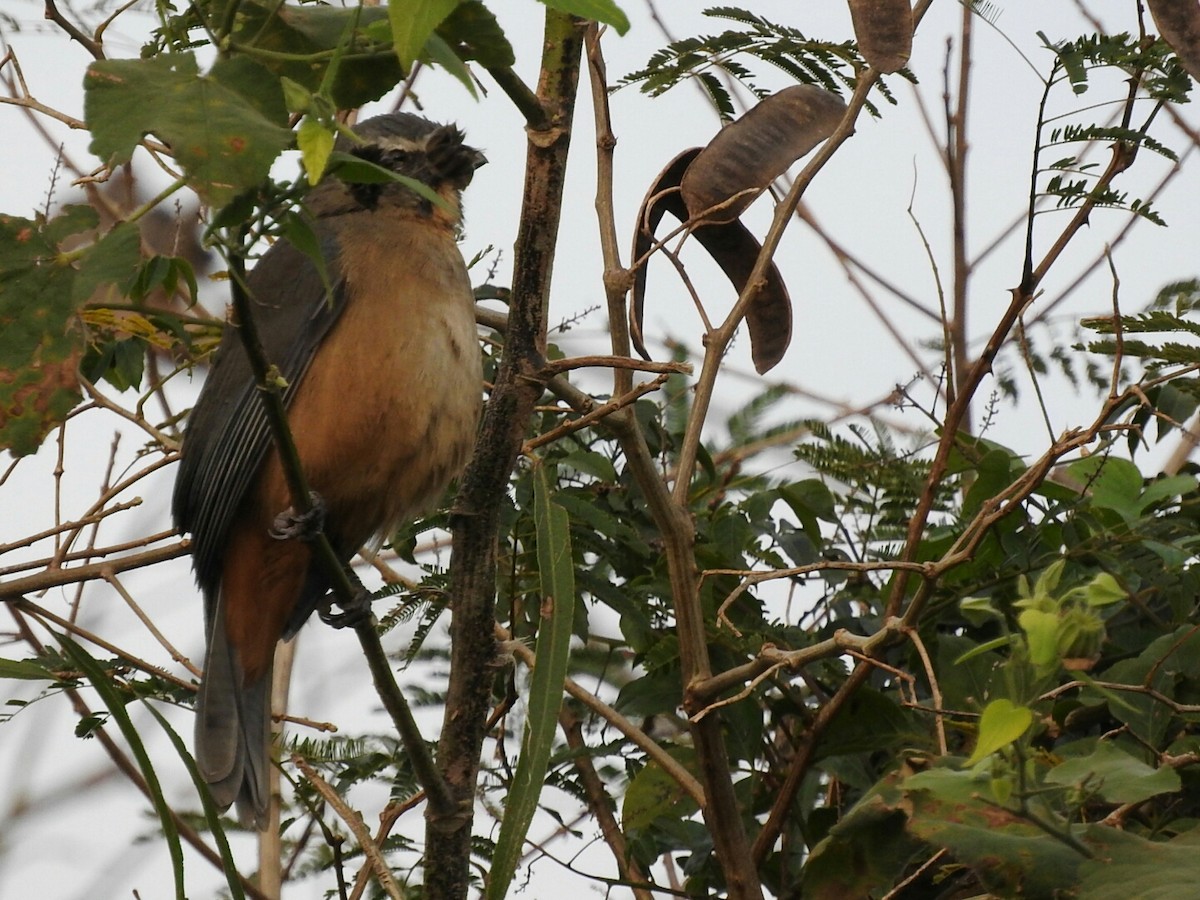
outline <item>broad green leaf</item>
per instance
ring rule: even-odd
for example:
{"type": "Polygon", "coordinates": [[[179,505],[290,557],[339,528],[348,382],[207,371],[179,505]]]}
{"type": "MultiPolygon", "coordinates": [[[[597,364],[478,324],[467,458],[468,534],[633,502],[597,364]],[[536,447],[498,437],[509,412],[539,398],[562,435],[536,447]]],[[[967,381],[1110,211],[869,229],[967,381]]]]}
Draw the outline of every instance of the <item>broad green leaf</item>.
{"type": "Polygon", "coordinates": [[[1180,790],[1181,782],[1178,772],[1168,767],[1153,768],[1109,741],[1097,743],[1096,749],[1089,756],[1069,759],[1052,769],[1044,778],[1049,783],[1067,785],[1080,785],[1110,803],[1137,803],[1156,795],[1180,790]]]}
{"type": "Polygon", "coordinates": [[[193,54],[168,54],[154,58],[131,60],[102,60],[90,64],[85,79],[85,115],[92,134],[91,151],[111,164],[127,163],[139,141],[148,134],[169,145],[190,186],[213,207],[223,206],[239,194],[264,182],[277,155],[292,144],[292,131],[266,118],[257,106],[210,76],[200,75],[193,54]]]}
{"type": "MultiPolygon", "coordinates": [[[[978,876],[983,886],[996,897],[1064,897],[1077,878],[1077,870],[1084,857],[1065,843],[1053,838],[1018,814],[986,800],[991,792],[991,777],[986,773],[937,768],[908,777],[903,782],[910,812],[907,830],[910,835],[935,847],[949,848],[958,864],[967,866],[978,876]]],[[[1063,823],[1058,826],[1066,833],[1068,826],[1063,823]]]]}
{"type": "Polygon", "coordinates": [[[1095,850],[1095,856],[1080,865],[1079,897],[1095,900],[1179,900],[1194,896],[1200,880],[1200,830],[1195,827],[1169,841],[1151,841],[1129,832],[1106,827],[1094,826],[1088,831],[1085,841],[1095,850]]]}
{"type": "Polygon", "coordinates": [[[904,830],[905,817],[897,804],[891,803],[880,793],[872,792],[846,813],[814,848],[804,867],[804,899],[809,900],[843,900],[850,898],[882,896],[894,884],[920,845],[904,830]]]}
{"type": "Polygon", "coordinates": [[[515,64],[515,53],[493,13],[480,0],[464,0],[438,27],[436,31],[460,59],[477,61],[486,68],[505,68],[515,64]]]}
{"type": "MultiPolygon", "coordinates": [[[[622,799],[621,820],[623,827],[627,832],[645,829],[664,816],[685,818],[695,813],[698,808],[695,802],[666,771],[652,759],[630,781],[622,799]]],[[[695,770],[695,751],[688,747],[673,747],[668,751],[672,757],[690,770],[695,770]]]]}
{"type": "Polygon", "coordinates": [[[620,35],[624,35],[630,27],[629,20],[623,11],[612,0],[541,0],[546,6],[559,11],[612,26],[620,35]]]}
{"type": "MultiPolygon", "coordinates": [[[[248,49],[234,60],[254,54],[258,64],[276,77],[287,77],[315,96],[323,96],[334,108],[355,108],[385,95],[404,75],[392,46],[387,8],[381,6],[280,3],[276,0],[239,0],[229,41],[248,49]]],[[[206,5],[204,13],[220,16],[220,9],[206,5]]],[[[214,29],[226,28],[224,21],[209,19],[214,29]]]]}
{"type": "Polygon", "coordinates": [[[984,709],[979,723],[977,744],[969,759],[964,763],[964,767],[969,768],[998,750],[1012,743],[1022,736],[1032,723],[1033,718],[1032,711],[1026,707],[1016,705],[1007,699],[998,699],[989,703],[984,709]]]}
{"type": "Polygon", "coordinates": [[[1140,499],[1142,494],[1143,477],[1137,467],[1127,460],[1118,457],[1092,456],[1072,464],[1069,468],[1071,475],[1077,480],[1085,484],[1090,492],[1093,505],[1115,511],[1128,521],[1137,518],[1141,511],[1140,499]]]}
{"type": "Polygon", "coordinates": [[[420,57],[428,39],[434,31],[454,10],[459,0],[409,0],[409,2],[389,4],[387,8],[397,57],[404,70],[409,71],[413,63],[420,57]]]}
{"type": "Polygon", "coordinates": [[[1190,475],[1177,475],[1158,479],[1149,484],[1140,497],[1140,505],[1142,512],[1163,500],[1170,499],[1197,491],[1197,479],[1190,475]]]}
{"type": "Polygon", "coordinates": [[[525,837],[537,806],[552,750],[569,662],[575,592],[569,521],[564,510],[553,502],[553,488],[547,466],[541,464],[534,467],[534,509],[538,565],[542,598],[541,622],[538,631],[535,665],[530,683],[529,711],[518,764],[509,793],[484,895],[491,900],[503,900],[521,856],[525,837]]]}

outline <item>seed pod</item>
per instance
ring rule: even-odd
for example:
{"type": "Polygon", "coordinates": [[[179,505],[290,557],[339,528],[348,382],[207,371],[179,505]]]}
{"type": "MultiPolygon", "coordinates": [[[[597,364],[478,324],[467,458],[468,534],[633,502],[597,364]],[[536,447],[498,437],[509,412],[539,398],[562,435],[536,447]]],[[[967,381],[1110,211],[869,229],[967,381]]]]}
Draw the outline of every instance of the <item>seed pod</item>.
{"type": "Polygon", "coordinates": [[[913,32],[912,12],[908,0],[848,0],[855,34],[861,54],[870,66],[883,73],[893,73],[903,67],[910,57],[913,32]]]}
{"type": "Polygon", "coordinates": [[[1200,4],[1193,0],[1147,0],[1154,21],[1164,40],[1175,52],[1186,71],[1194,78],[1200,81],[1200,4]]]}
{"type": "MultiPolygon", "coordinates": [[[[762,284],[747,310],[746,321],[755,368],[762,375],[781,360],[790,342],[791,330],[791,302],[780,273],[773,261],[768,268],[762,284]]],[[[635,263],[648,253],[653,244],[655,231],[664,213],[668,212],[682,222],[690,217],[680,192],[680,182],[701,152],[701,148],[692,148],[681,153],[664,168],[648,191],[639,211],[632,257],[635,263]]],[[[693,232],[694,236],[721,268],[739,295],[745,288],[761,247],[757,238],[737,219],[731,222],[698,225],[693,232]]],[[[631,339],[636,350],[646,359],[650,358],[644,344],[642,329],[647,267],[644,263],[635,272],[630,313],[631,339]]]]}
{"type": "Polygon", "coordinates": [[[751,202],[796,160],[810,151],[836,129],[847,107],[837,95],[811,85],[795,85],[765,98],[738,120],[722,129],[697,156],[684,174],[681,184],[683,201],[691,218],[702,216],[706,223],[729,222],[738,218],[751,202]]]}

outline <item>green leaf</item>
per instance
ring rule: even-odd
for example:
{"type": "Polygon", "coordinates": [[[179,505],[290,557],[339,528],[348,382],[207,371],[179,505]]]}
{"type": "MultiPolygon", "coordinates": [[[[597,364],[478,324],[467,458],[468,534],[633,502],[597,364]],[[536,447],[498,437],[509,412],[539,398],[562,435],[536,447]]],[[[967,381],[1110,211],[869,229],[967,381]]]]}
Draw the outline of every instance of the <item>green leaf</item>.
{"type": "Polygon", "coordinates": [[[149,133],[170,146],[190,186],[213,207],[223,206],[239,194],[264,182],[277,155],[292,144],[292,132],[265,117],[258,107],[212,77],[200,75],[193,54],[168,54],[155,58],[131,60],[103,60],[91,63],[85,77],[85,115],[92,134],[91,152],[115,165],[129,161],[138,142],[149,133]]]}
{"type": "Polygon", "coordinates": [[[1093,505],[1102,508],[1112,509],[1128,521],[1137,518],[1141,511],[1140,498],[1142,494],[1143,477],[1136,466],[1127,460],[1116,457],[1092,456],[1072,464],[1069,468],[1071,475],[1089,487],[1093,505]]]}
{"type": "Polygon", "coordinates": [[[420,57],[431,34],[454,10],[458,4],[458,0],[409,0],[409,2],[389,4],[387,8],[392,30],[395,51],[403,70],[409,71],[413,63],[420,57]]]}
{"type": "Polygon", "coordinates": [[[1095,851],[1095,857],[1081,864],[1078,896],[1092,900],[1171,900],[1193,897],[1200,880],[1200,831],[1195,827],[1169,841],[1151,841],[1129,832],[1106,827],[1093,826],[1088,832],[1086,841],[1095,851]]]}
{"type": "Polygon", "coordinates": [[[1105,571],[1096,575],[1083,589],[1084,597],[1088,605],[1095,608],[1105,606],[1124,601],[1129,593],[1121,587],[1114,576],[1105,571]]]}
{"type": "Polygon", "coordinates": [[[515,64],[515,53],[493,13],[480,0],[465,0],[438,26],[437,33],[461,60],[476,60],[486,68],[506,68],[515,64]]]}
{"type": "Polygon", "coordinates": [[[519,761],[508,796],[485,893],[488,900],[504,900],[521,856],[525,837],[537,806],[551,754],[569,661],[575,600],[574,574],[570,540],[570,524],[565,511],[553,501],[553,491],[546,465],[534,466],[534,511],[538,565],[542,598],[541,620],[538,632],[535,664],[530,684],[529,708],[519,761]]]}
{"type": "Polygon", "coordinates": [[[40,680],[59,681],[57,675],[39,664],[29,660],[20,660],[0,659],[0,679],[29,680],[40,680]]]}
{"type": "Polygon", "coordinates": [[[1030,659],[1036,666],[1047,667],[1055,665],[1058,660],[1058,641],[1059,617],[1056,613],[1033,609],[1022,610],[1018,617],[1018,624],[1026,634],[1029,649],[1030,659]]]}
{"type": "Polygon", "coordinates": [[[1044,778],[1049,783],[1067,785],[1080,785],[1110,803],[1137,803],[1159,794],[1180,791],[1181,780],[1177,771],[1165,766],[1155,769],[1121,749],[1110,740],[1097,743],[1096,749],[1089,756],[1069,759],[1049,771],[1044,778]]]}
{"type": "Polygon", "coordinates": [[[0,214],[0,447],[19,457],[35,452],[46,435],[65,419],[81,398],[77,369],[84,348],[80,330],[73,322],[79,305],[75,297],[76,270],[59,250],[61,240],[96,226],[96,212],[86,207],[69,207],[52,220],[32,220],[0,214]]]}
{"type": "Polygon", "coordinates": [[[548,7],[572,15],[609,25],[616,29],[619,35],[624,35],[631,25],[626,15],[617,5],[609,0],[540,0],[548,7]]]}
{"type": "MultiPolygon", "coordinates": [[[[947,847],[959,863],[969,867],[992,896],[1042,898],[1067,897],[1083,857],[1065,842],[1053,838],[1018,814],[983,800],[990,792],[991,776],[985,772],[936,768],[907,777],[903,782],[910,814],[907,830],[913,836],[935,847],[947,847]]],[[[1069,827],[1062,823],[1061,828],[1066,833],[1069,827]]]]}
{"type": "Polygon", "coordinates": [[[301,153],[301,158],[309,185],[316,185],[322,178],[335,144],[336,136],[330,129],[311,117],[306,117],[297,131],[297,143],[301,153]]]}
{"type": "MultiPolygon", "coordinates": [[[[662,817],[687,818],[698,810],[697,804],[675,779],[652,759],[630,781],[622,799],[621,816],[622,825],[627,832],[646,829],[662,817]]],[[[670,755],[692,772],[696,769],[695,752],[692,748],[678,746],[669,748],[670,755]]]]}
{"type": "Polygon", "coordinates": [[[429,36],[424,46],[424,52],[423,59],[443,68],[466,88],[473,98],[477,98],[477,92],[474,80],[468,67],[459,56],[453,47],[442,38],[439,33],[433,32],[429,36]]]}
{"type": "Polygon", "coordinates": [[[998,699],[991,702],[984,708],[979,724],[977,744],[974,751],[963,767],[969,768],[993,753],[1015,741],[1022,736],[1032,723],[1033,717],[1032,711],[1026,707],[1016,705],[1007,699],[998,699]]]}
{"type": "Polygon", "coordinates": [[[1196,491],[1198,484],[1197,479],[1190,475],[1176,475],[1158,479],[1149,484],[1146,489],[1141,495],[1139,505],[1142,512],[1163,500],[1173,499],[1196,491]]]}
{"type": "MultiPolygon", "coordinates": [[[[287,77],[315,96],[323,96],[336,108],[354,108],[384,96],[404,75],[392,46],[387,8],[350,4],[345,8],[329,5],[281,3],[276,0],[239,0],[233,31],[229,35],[231,42],[268,52],[258,57],[258,62],[276,77],[287,77]]],[[[206,5],[213,29],[225,29],[218,9],[206,5]]]]}
{"type": "Polygon", "coordinates": [[[221,816],[211,797],[208,787],[200,773],[194,760],[183,741],[161,713],[148,701],[143,699],[144,706],[164,730],[188,772],[197,790],[208,827],[215,841],[223,864],[221,868],[226,878],[226,882],[233,900],[245,900],[245,895],[242,885],[242,879],[231,851],[225,831],[220,821],[221,816]]]}
{"type": "Polygon", "coordinates": [[[65,653],[86,677],[101,698],[125,739],[143,777],[152,802],[162,827],[173,869],[176,900],[187,900],[183,875],[184,864],[181,843],[173,814],[163,794],[157,773],[141,738],[126,709],[126,699],[115,687],[109,673],[80,645],[64,634],[55,635],[65,653]]]}
{"type": "Polygon", "coordinates": [[[74,300],[77,305],[90,301],[101,303],[108,302],[125,302],[125,289],[137,275],[141,261],[141,232],[135,224],[120,221],[84,253],[78,269],[78,274],[72,287],[74,300]],[[96,296],[105,287],[109,288],[108,296],[96,296]]]}

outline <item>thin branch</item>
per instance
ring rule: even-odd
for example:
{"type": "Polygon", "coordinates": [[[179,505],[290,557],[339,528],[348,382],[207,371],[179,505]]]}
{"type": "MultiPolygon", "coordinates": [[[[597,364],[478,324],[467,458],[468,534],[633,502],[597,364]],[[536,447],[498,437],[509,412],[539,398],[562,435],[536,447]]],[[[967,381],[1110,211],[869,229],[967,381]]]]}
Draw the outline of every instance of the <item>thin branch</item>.
{"type": "Polygon", "coordinates": [[[395,881],[379,847],[373,840],[364,823],[361,814],[351,809],[337,791],[300,755],[292,755],[292,762],[315,790],[333,810],[354,835],[371,868],[380,886],[391,900],[402,900],[404,895],[395,881]]]}

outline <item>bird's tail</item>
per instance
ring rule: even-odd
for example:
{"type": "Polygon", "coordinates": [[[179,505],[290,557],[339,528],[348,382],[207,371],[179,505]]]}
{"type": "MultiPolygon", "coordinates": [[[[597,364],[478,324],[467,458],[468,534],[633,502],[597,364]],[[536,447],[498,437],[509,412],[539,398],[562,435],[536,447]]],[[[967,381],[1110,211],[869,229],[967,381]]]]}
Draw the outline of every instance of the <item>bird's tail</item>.
{"type": "Polygon", "coordinates": [[[241,666],[226,636],[223,598],[218,597],[216,613],[210,620],[204,675],[197,697],[194,746],[196,763],[217,806],[224,810],[236,802],[239,819],[246,826],[265,827],[268,807],[268,752],[271,742],[270,694],[272,679],[270,668],[252,683],[245,683],[241,666]]]}

